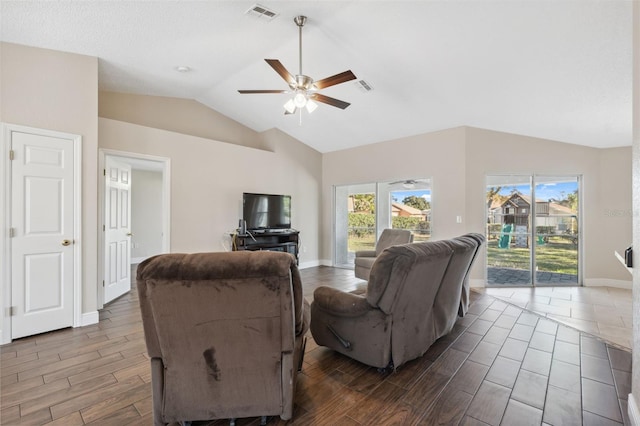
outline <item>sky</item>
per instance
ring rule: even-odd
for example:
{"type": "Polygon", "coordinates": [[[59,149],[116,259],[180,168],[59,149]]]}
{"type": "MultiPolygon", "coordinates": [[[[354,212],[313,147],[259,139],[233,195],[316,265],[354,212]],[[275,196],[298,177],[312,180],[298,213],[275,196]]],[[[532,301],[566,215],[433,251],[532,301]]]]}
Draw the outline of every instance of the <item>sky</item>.
{"type": "MultiPolygon", "coordinates": [[[[565,198],[567,194],[574,192],[578,187],[578,182],[559,182],[557,183],[540,183],[536,185],[536,199],[547,201],[552,198],[555,199],[561,199],[565,198]]],[[[523,195],[530,195],[530,189],[528,184],[523,185],[518,185],[502,186],[502,190],[500,191],[500,195],[510,195],[514,188],[519,190],[523,195]]]]}
{"type": "Polygon", "coordinates": [[[419,189],[421,190],[411,190],[391,191],[391,195],[394,200],[400,202],[406,197],[413,195],[418,197],[422,197],[426,199],[426,201],[431,202],[431,191],[429,190],[419,189]]]}
{"type": "MultiPolygon", "coordinates": [[[[562,182],[540,183],[536,184],[536,199],[547,201],[552,198],[559,200],[565,198],[567,194],[574,192],[578,187],[578,182],[562,182]]],[[[405,197],[413,195],[420,197],[424,197],[427,201],[431,202],[431,191],[423,189],[415,190],[400,190],[391,192],[392,198],[400,203],[405,197]]],[[[510,195],[513,189],[518,189],[523,195],[530,195],[530,189],[527,183],[522,185],[503,185],[500,195],[510,195]]]]}

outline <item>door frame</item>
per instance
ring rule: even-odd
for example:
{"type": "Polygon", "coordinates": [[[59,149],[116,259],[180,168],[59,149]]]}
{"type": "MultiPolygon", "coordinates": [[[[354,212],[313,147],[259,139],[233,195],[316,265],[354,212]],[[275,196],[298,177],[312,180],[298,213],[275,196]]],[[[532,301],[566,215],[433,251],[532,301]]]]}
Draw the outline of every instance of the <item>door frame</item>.
{"type": "MultiPolygon", "coordinates": [[[[378,195],[378,186],[377,182],[367,182],[363,183],[341,184],[332,185],[332,220],[333,224],[332,241],[332,246],[331,250],[332,254],[332,266],[344,269],[354,269],[354,264],[347,261],[347,263],[338,263],[338,256],[339,254],[337,248],[338,240],[338,227],[339,225],[337,215],[337,198],[339,188],[346,188],[347,192],[347,198],[352,194],[357,194],[370,193],[361,191],[361,187],[365,187],[369,186],[373,187],[373,193],[376,200],[378,195]],[[360,191],[362,192],[352,192],[354,191],[360,191]]],[[[376,242],[380,234],[377,222],[378,218],[377,212],[374,216],[375,220],[374,230],[375,238],[376,242]]],[[[345,242],[348,246],[348,234],[345,237],[345,242]]],[[[348,225],[344,228],[348,231],[348,225]]],[[[347,258],[348,256],[348,247],[347,248],[347,258]]]]}
{"type": "Polygon", "coordinates": [[[1,292],[2,298],[0,319],[0,344],[6,344],[12,341],[10,308],[12,299],[11,264],[11,244],[7,231],[11,224],[11,175],[12,171],[10,157],[11,132],[15,131],[72,140],[74,152],[73,168],[74,178],[74,192],[73,211],[74,215],[73,238],[74,259],[73,278],[73,327],[78,327],[82,325],[82,289],[81,280],[83,268],[82,261],[83,243],[82,232],[82,136],[80,135],[27,126],[18,125],[7,123],[0,123],[0,151],[2,158],[1,162],[4,173],[0,173],[0,210],[3,214],[2,225],[0,229],[0,238],[2,242],[0,249],[0,267],[3,271],[1,292]]]}
{"type": "MultiPolygon", "coordinates": [[[[584,175],[581,173],[551,173],[517,172],[507,173],[503,172],[495,173],[486,172],[484,176],[484,190],[486,196],[487,182],[487,176],[529,176],[531,185],[531,196],[533,201],[530,212],[532,224],[529,234],[531,241],[534,242],[531,249],[530,260],[531,284],[521,284],[509,286],[509,287],[540,288],[553,286],[537,283],[535,269],[537,261],[536,256],[535,230],[536,206],[535,202],[537,179],[539,177],[576,178],[578,186],[578,233],[579,237],[577,245],[578,256],[577,257],[577,284],[573,285],[568,285],[565,287],[582,287],[586,286],[584,282],[584,252],[583,213],[584,175]]],[[[484,254],[484,281],[486,287],[488,280],[488,245],[485,243],[484,254]]],[[[484,217],[484,224],[488,223],[489,213],[485,200],[484,217]]],[[[489,285],[489,287],[500,288],[500,285],[489,285]]]]}
{"type": "Polygon", "coordinates": [[[162,222],[163,233],[162,250],[166,253],[170,252],[170,238],[171,208],[170,185],[171,181],[170,174],[170,158],[103,148],[99,148],[99,164],[98,171],[99,175],[98,196],[98,206],[100,218],[98,231],[99,235],[98,240],[98,269],[99,273],[98,286],[98,311],[104,307],[104,285],[105,271],[104,267],[105,241],[105,235],[103,225],[105,224],[104,209],[105,202],[104,200],[105,195],[104,175],[99,173],[105,171],[106,156],[111,156],[138,161],[145,161],[149,162],[160,163],[162,167],[162,189],[163,193],[162,222]]]}

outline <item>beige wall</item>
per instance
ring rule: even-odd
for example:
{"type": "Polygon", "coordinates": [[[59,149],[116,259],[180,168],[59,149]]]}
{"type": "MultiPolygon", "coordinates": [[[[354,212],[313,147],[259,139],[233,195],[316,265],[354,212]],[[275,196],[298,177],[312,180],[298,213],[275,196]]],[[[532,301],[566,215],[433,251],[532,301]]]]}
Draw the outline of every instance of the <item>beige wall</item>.
{"type": "Polygon", "coordinates": [[[158,171],[138,170],[134,168],[131,174],[132,185],[131,190],[131,230],[133,234],[131,238],[131,259],[144,259],[163,252],[163,192],[163,173],[158,171]]]}
{"type": "Polygon", "coordinates": [[[293,139],[277,131],[270,131],[261,136],[273,147],[273,152],[172,132],[104,118],[99,118],[100,148],[165,157],[171,160],[171,252],[223,251],[230,248],[229,233],[238,227],[238,220],[242,215],[242,192],[250,192],[288,194],[292,196],[292,226],[301,231],[302,249],[300,255],[300,265],[315,264],[318,258],[318,232],[321,174],[321,154],[293,139]]]}
{"type": "MultiPolygon", "coordinates": [[[[586,284],[623,284],[630,280],[628,273],[615,258],[613,250],[623,251],[630,244],[631,226],[631,205],[630,148],[598,149],[468,127],[453,129],[326,154],[323,158],[323,259],[332,260],[332,189],[333,185],[383,181],[406,178],[433,177],[432,206],[433,204],[433,239],[447,238],[467,232],[484,232],[485,208],[485,178],[486,174],[531,173],[555,175],[579,174],[583,176],[584,279],[586,284]],[[457,215],[463,215],[463,224],[458,224],[455,220],[457,215]],[[607,209],[622,213],[611,216],[606,213],[607,209]]],[[[472,275],[475,280],[483,278],[484,253],[477,261],[472,275]]]]}
{"type": "Polygon", "coordinates": [[[632,227],[633,219],[632,184],[632,159],[630,147],[602,150],[600,154],[599,172],[596,178],[599,184],[599,206],[597,210],[588,213],[594,216],[595,228],[600,232],[593,234],[586,244],[598,246],[601,254],[594,253],[594,257],[590,258],[588,266],[601,277],[605,276],[603,271],[613,270],[617,272],[617,278],[629,280],[632,278],[626,269],[621,267],[621,263],[613,261],[609,254],[615,251],[624,255],[624,250],[633,243],[632,227]]]}
{"type": "Polygon", "coordinates": [[[191,99],[139,95],[101,91],[99,95],[99,116],[112,119],[204,138],[223,141],[256,148],[268,149],[261,137],[258,133],[223,115],[191,99]]]}
{"type": "Polygon", "coordinates": [[[98,105],[98,62],[97,58],[0,42],[0,122],[9,123],[82,135],[82,249],[83,269],[82,284],[83,298],[82,313],[91,313],[97,310],[97,204],[96,191],[97,187],[98,105]]]}

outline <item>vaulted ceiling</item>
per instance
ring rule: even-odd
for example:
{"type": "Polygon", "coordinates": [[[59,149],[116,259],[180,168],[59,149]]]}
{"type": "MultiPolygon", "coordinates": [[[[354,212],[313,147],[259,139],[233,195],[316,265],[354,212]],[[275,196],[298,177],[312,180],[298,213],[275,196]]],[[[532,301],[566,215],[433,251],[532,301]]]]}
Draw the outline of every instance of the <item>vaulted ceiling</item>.
{"type": "Polygon", "coordinates": [[[596,147],[631,146],[632,88],[631,1],[556,0],[374,1],[261,1],[260,5],[278,13],[272,20],[245,13],[257,3],[244,1],[82,1],[66,2],[2,0],[0,37],[3,41],[99,57],[99,84],[101,90],[194,99],[259,132],[276,127],[319,151],[326,152],[465,125],[596,147]],[[302,57],[303,73],[317,80],[351,69],[358,79],[324,89],[322,94],[352,103],[344,110],[323,104],[311,114],[285,116],[283,105],[291,95],[281,94],[240,95],[237,89],[288,89],[286,83],[263,59],[278,59],[293,75],[299,72],[298,28],[292,19],[299,14],[309,17],[303,31],[302,57]],[[358,81],[364,80],[373,90],[365,91],[358,81]],[[189,67],[190,72],[178,72],[180,66],[189,67]]]}

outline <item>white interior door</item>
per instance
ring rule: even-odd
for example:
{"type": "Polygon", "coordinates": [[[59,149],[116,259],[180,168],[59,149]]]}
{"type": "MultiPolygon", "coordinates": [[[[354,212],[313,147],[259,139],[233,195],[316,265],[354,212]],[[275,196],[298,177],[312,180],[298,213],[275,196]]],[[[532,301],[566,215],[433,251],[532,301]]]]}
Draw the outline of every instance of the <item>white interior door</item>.
{"type": "Polygon", "coordinates": [[[104,227],[105,231],[104,264],[104,303],[107,303],[131,290],[131,253],[130,249],[131,243],[131,166],[108,155],[105,159],[105,207],[104,216],[105,220],[104,227]]]}
{"type": "Polygon", "coordinates": [[[17,338],[71,326],[74,318],[74,226],[76,218],[74,212],[74,140],[25,132],[12,131],[10,142],[13,155],[11,166],[11,298],[12,305],[11,338],[17,338]]]}

